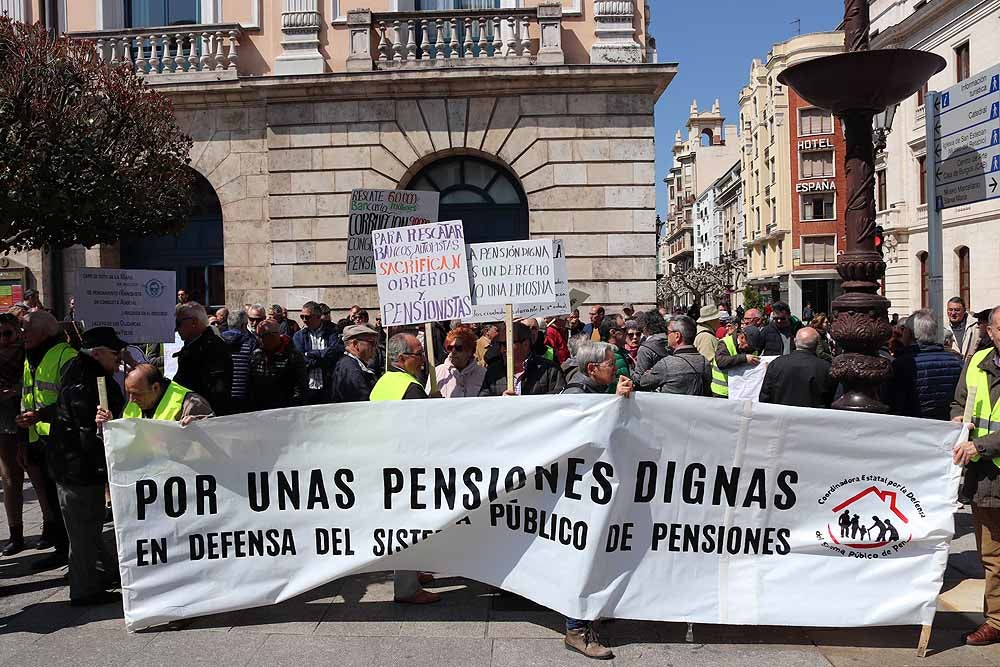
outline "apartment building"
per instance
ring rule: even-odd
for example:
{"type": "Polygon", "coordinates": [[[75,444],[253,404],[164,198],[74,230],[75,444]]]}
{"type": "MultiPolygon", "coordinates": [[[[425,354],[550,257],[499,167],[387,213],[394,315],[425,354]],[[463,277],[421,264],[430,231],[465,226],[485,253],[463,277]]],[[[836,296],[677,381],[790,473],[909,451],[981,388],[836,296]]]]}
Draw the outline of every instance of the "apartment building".
{"type": "Polygon", "coordinates": [[[58,309],[72,293],[76,269],[83,265],[176,270],[178,285],[208,304],[278,303],[295,310],[308,300],[322,301],[341,313],[353,304],[377,308],[375,276],[346,274],[348,206],[352,188],[437,190],[441,195],[440,219],[462,219],[470,242],[555,237],[565,240],[570,282],[600,303],[650,305],[655,301],[654,105],[677,71],[675,64],[658,64],[649,30],[650,4],[631,0],[205,0],[0,0],[0,9],[22,21],[39,21],[77,38],[90,40],[104,59],[125,63],[173,100],[178,121],[194,140],[190,167],[197,173],[196,208],[179,238],[129,238],[115,246],[9,256],[0,276],[40,289],[44,300],[58,309]]]}

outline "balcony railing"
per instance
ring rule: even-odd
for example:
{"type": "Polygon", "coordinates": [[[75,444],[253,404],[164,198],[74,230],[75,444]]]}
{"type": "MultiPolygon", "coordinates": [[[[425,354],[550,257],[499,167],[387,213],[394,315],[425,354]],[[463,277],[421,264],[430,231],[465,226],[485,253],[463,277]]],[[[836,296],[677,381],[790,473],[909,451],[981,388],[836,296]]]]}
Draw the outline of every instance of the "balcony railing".
{"type": "Polygon", "coordinates": [[[93,41],[101,59],[115,64],[120,63],[126,64],[138,74],[154,77],[162,75],[172,75],[170,81],[175,77],[220,79],[237,77],[240,41],[244,29],[238,24],[213,24],[209,25],[187,25],[78,33],[69,33],[71,38],[93,41]]]}
{"type": "Polygon", "coordinates": [[[562,29],[562,6],[558,3],[546,3],[533,8],[494,10],[457,10],[373,13],[368,10],[355,10],[348,13],[348,22],[351,32],[351,52],[348,59],[348,71],[458,67],[538,65],[562,65],[565,61],[561,43],[562,29]],[[537,35],[532,38],[531,23],[538,23],[537,35]],[[532,50],[537,41],[537,51],[532,50]]]}

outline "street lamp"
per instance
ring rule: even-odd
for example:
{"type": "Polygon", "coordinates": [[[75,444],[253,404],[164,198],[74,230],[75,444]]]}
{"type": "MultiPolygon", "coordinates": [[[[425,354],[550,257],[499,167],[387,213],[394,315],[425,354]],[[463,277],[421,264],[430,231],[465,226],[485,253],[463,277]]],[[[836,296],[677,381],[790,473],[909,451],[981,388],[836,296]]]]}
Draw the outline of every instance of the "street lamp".
{"type": "Polygon", "coordinates": [[[846,144],[845,169],[847,184],[846,231],[846,249],[838,258],[837,268],[845,292],[832,303],[835,316],[830,331],[845,352],[834,359],[832,374],[844,387],[844,394],[832,406],[837,409],[884,413],[889,410],[879,399],[879,386],[892,375],[891,363],[877,353],[892,334],[888,319],[889,301],[878,294],[880,280],[887,266],[875,246],[875,159],[873,121],[876,116],[885,113],[881,129],[887,131],[891,123],[891,107],[917,92],[930,77],[945,68],[946,60],[934,54],[918,50],[901,49],[869,50],[870,20],[868,0],[844,0],[845,53],[805,61],[788,68],[779,77],[780,82],[796,90],[801,97],[814,106],[832,111],[843,123],[846,144]]]}
{"type": "Polygon", "coordinates": [[[883,152],[886,148],[886,137],[890,133],[895,114],[898,108],[898,103],[888,105],[885,109],[874,116],[873,142],[876,154],[883,152]]]}

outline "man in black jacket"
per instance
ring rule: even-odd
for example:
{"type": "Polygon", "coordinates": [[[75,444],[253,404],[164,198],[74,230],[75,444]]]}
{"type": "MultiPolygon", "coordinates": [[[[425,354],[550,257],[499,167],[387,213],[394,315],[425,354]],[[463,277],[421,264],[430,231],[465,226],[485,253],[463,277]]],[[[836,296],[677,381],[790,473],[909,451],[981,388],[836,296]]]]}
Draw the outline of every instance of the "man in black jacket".
{"type": "Polygon", "coordinates": [[[105,498],[104,491],[108,478],[103,441],[95,420],[99,404],[98,378],[103,378],[107,389],[108,409],[116,417],[122,414],[125,400],[113,376],[120,364],[122,351],[126,346],[111,327],[93,327],[82,335],[83,351],[67,366],[59,392],[57,418],[53,428],[58,434],[47,443],[46,454],[57,485],[59,501],[69,539],[69,567],[70,603],[75,606],[101,604],[119,600],[120,596],[107,590],[118,586],[117,558],[104,541],[105,498]]]}
{"type": "Polygon", "coordinates": [[[496,349],[499,353],[494,355],[487,353],[489,363],[483,385],[479,393],[480,397],[511,395],[537,395],[561,393],[566,384],[562,369],[554,362],[531,354],[531,330],[523,324],[519,322],[513,324],[514,342],[513,354],[514,360],[515,388],[508,390],[507,384],[506,357],[506,333],[503,328],[491,347],[496,349]]]}
{"type": "Polygon", "coordinates": [[[771,322],[761,330],[763,346],[761,356],[778,356],[789,354],[795,350],[794,339],[798,329],[792,318],[788,305],[782,302],[777,302],[772,305],[771,322]]]}
{"type": "Polygon", "coordinates": [[[372,390],[378,379],[375,373],[369,366],[375,357],[378,347],[378,332],[362,323],[345,327],[343,334],[345,352],[334,368],[331,380],[332,402],[338,403],[368,401],[372,390]]]}
{"type": "Polygon", "coordinates": [[[185,345],[176,355],[179,369],[172,380],[205,398],[213,408],[216,415],[229,414],[233,369],[230,347],[208,326],[208,319],[204,306],[192,301],[177,305],[175,314],[177,330],[185,345]]]}
{"type": "Polygon", "coordinates": [[[831,364],[817,357],[816,352],[819,341],[819,333],[811,327],[804,327],[798,331],[794,339],[795,351],[771,361],[768,365],[759,397],[761,402],[791,406],[822,408],[828,408],[832,402],[837,385],[830,372],[831,364]]]}

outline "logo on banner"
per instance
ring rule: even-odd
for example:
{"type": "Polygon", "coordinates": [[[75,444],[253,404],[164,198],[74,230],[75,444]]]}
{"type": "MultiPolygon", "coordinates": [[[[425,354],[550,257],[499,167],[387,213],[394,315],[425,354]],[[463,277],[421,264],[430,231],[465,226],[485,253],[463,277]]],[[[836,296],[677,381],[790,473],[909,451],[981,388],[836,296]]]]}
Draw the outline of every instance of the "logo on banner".
{"type": "Polygon", "coordinates": [[[912,539],[914,522],[924,517],[924,512],[916,496],[903,485],[885,477],[869,475],[845,479],[831,487],[818,502],[828,511],[828,521],[822,530],[817,530],[815,534],[821,545],[844,556],[867,559],[890,557],[906,547],[912,539]]]}
{"type": "Polygon", "coordinates": [[[166,286],[163,282],[154,278],[147,281],[144,285],[144,290],[146,295],[152,298],[158,298],[163,294],[166,286]]]}

